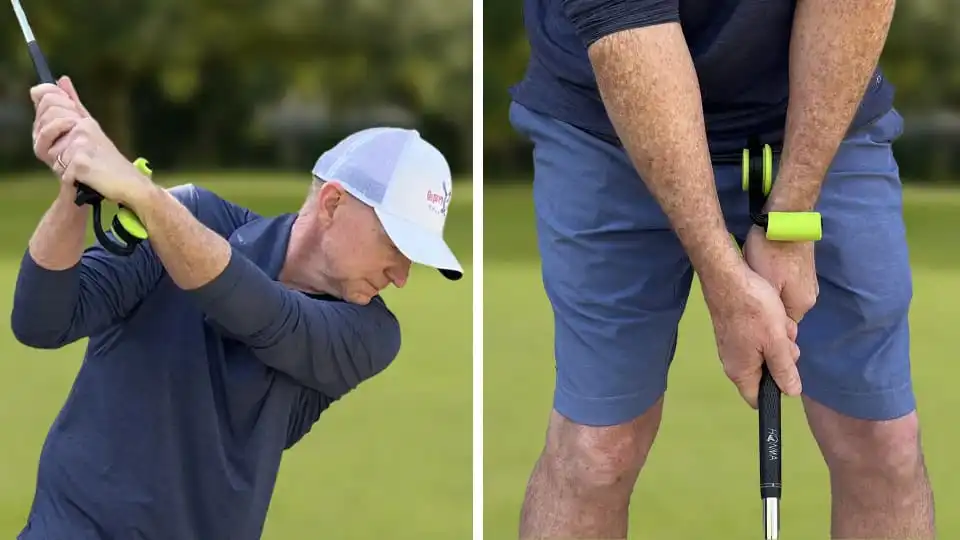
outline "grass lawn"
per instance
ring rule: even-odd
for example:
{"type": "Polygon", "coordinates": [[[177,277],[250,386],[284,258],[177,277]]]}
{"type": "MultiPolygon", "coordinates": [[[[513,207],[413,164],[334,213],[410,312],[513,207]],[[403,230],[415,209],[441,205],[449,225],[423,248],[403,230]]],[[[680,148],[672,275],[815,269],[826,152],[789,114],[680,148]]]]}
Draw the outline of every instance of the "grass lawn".
{"type": "MultiPolygon", "coordinates": [[[[329,538],[348,540],[448,538],[468,538],[471,530],[471,413],[472,295],[470,263],[471,237],[471,185],[465,182],[456,185],[447,237],[467,268],[464,280],[449,284],[433,270],[417,267],[407,288],[384,294],[404,328],[404,346],[395,364],[325,412],[311,433],[285,456],[265,531],[264,539],[329,538]]],[[[76,344],[58,351],[35,351],[16,343],[7,323],[0,325],[0,427],[5,437],[0,465],[0,538],[12,538],[22,528],[33,495],[37,458],[48,427],[64,401],[82,357],[84,344],[76,344]]],[[[18,264],[31,231],[56,192],[56,184],[45,176],[26,181],[0,181],[0,208],[4,234],[0,239],[0,312],[9,314],[18,264]]],[[[309,180],[282,175],[182,175],[169,179],[171,184],[191,182],[211,188],[223,196],[267,215],[298,209],[309,180]]]]}
{"type": "MultiPolygon", "coordinates": [[[[701,293],[695,288],[681,326],[680,341],[671,375],[663,426],[632,500],[631,539],[756,538],[760,531],[760,500],[757,492],[756,415],[743,404],[721,370],[701,293]],[[684,500],[698,501],[693,514],[684,500]]],[[[515,538],[525,484],[542,445],[553,392],[552,315],[541,286],[528,187],[516,186],[486,186],[484,196],[484,257],[484,530],[487,538],[515,538]]],[[[960,516],[950,511],[960,505],[960,483],[952,482],[951,454],[960,442],[960,433],[952,417],[960,407],[960,397],[955,382],[960,376],[953,340],[960,315],[960,255],[953,232],[960,228],[960,190],[908,189],[906,213],[915,272],[915,296],[912,314],[914,374],[928,463],[936,492],[940,538],[960,538],[960,516]]],[[[806,424],[798,401],[785,401],[784,488],[782,539],[820,539],[829,537],[829,495],[826,471],[806,424]]]]}

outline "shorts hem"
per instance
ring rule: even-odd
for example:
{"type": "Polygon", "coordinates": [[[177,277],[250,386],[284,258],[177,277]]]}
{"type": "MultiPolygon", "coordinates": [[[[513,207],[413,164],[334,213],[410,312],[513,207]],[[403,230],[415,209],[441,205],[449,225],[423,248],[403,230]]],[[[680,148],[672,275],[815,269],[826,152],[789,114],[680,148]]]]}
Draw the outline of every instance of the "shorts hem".
{"type": "Polygon", "coordinates": [[[886,421],[893,420],[906,416],[916,410],[916,399],[910,382],[898,387],[876,392],[860,393],[824,388],[814,385],[810,391],[804,389],[803,395],[839,413],[858,419],[868,421],[886,421]]]}
{"type": "Polygon", "coordinates": [[[624,424],[646,413],[666,393],[666,383],[658,387],[650,387],[635,393],[611,397],[593,398],[575,395],[558,386],[555,392],[553,406],[556,411],[569,420],[577,424],[592,427],[606,427],[624,424]]]}

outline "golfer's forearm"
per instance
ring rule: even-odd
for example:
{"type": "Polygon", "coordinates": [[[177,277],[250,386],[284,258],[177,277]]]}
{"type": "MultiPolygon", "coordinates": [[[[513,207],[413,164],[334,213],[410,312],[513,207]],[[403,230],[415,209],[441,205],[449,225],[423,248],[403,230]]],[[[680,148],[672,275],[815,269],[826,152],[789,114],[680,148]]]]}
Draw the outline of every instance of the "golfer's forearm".
{"type": "Polygon", "coordinates": [[[724,274],[739,263],[739,257],[729,237],[718,200],[706,137],[697,77],[679,24],[670,23],[611,34],[594,43],[588,50],[607,112],[636,169],[666,214],[701,278],[707,279],[724,274]]]}
{"type": "Polygon", "coordinates": [[[85,236],[89,209],[85,206],[77,206],[73,201],[77,191],[73,189],[61,188],[60,194],[44,215],[29,242],[29,254],[40,267],[51,270],[62,270],[75,266],[81,258],[85,245],[85,236]]]}
{"type": "Polygon", "coordinates": [[[228,241],[202,223],[172,194],[161,187],[149,184],[133,196],[128,203],[138,215],[149,233],[151,247],[155,251],[167,273],[178,287],[185,290],[196,289],[210,282],[223,272],[230,260],[232,251],[228,241]]]}
{"type": "Polygon", "coordinates": [[[227,268],[212,282],[191,292],[205,314],[230,335],[249,346],[263,363],[292,377],[301,384],[316,389],[333,398],[341,396],[387,366],[398,353],[400,342],[399,324],[379,298],[364,307],[343,302],[316,300],[286,287],[270,278],[242,254],[234,253],[227,268]]]}
{"type": "Polygon", "coordinates": [[[798,0],[790,47],[789,100],[783,154],[776,183],[769,200],[769,209],[787,211],[803,211],[812,209],[817,201],[825,175],[870,83],[884,45],[894,11],[895,0],[860,0],[839,2],[834,0],[798,0]]]}

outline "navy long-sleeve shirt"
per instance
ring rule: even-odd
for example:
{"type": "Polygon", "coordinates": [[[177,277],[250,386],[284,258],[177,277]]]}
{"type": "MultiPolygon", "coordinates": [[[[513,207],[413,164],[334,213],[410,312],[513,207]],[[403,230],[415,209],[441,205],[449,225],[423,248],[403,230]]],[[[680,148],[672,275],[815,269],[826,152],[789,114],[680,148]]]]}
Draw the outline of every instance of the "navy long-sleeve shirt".
{"type": "MultiPolygon", "coordinates": [[[[619,141],[600,98],[595,77],[587,53],[587,47],[604,36],[623,30],[680,21],[698,75],[709,145],[715,155],[741,150],[753,136],[775,145],[782,142],[788,101],[789,45],[797,0],[524,0],[523,16],[531,53],[525,75],[510,91],[514,100],[528,108],[556,118],[615,144],[619,141]]],[[[850,128],[858,128],[881,116],[892,107],[894,90],[877,68],[850,128]]]]}
{"type": "Polygon", "coordinates": [[[123,540],[252,540],[260,537],[283,451],[302,439],[325,408],[394,360],[400,345],[399,324],[378,296],[365,307],[290,290],[276,282],[284,259],[295,214],[266,219],[202,189],[188,184],[174,189],[175,196],[206,226],[229,240],[234,252],[223,274],[199,289],[184,292],[173,283],[147,242],[130,257],[115,257],[98,246],[87,250],[78,266],[62,271],[43,270],[26,253],[18,276],[12,318],[13,334],[27,346],[54,349],[89,336],[86,355],[66,402],[50,429],[40,457],[35,499],[20,539],[123,540]]]}

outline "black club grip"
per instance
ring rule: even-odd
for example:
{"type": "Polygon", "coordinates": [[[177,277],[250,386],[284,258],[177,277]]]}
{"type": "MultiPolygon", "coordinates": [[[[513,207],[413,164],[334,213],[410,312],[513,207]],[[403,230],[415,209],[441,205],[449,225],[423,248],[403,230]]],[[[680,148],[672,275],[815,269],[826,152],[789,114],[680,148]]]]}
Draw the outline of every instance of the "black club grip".
{"type": "Polygon", "coordinates": [[[761,498],[780,497],[781,493],[781,392],[764,364],[760,385],[758,399],[759,420],[760,482],[761,498]]]}
{"type": "Polygon", "coordinates": [[[57,84],[47,64],[46,60],[35,40],[27,43],[28,50],[41,83],[52,84],[57,84]]]}

